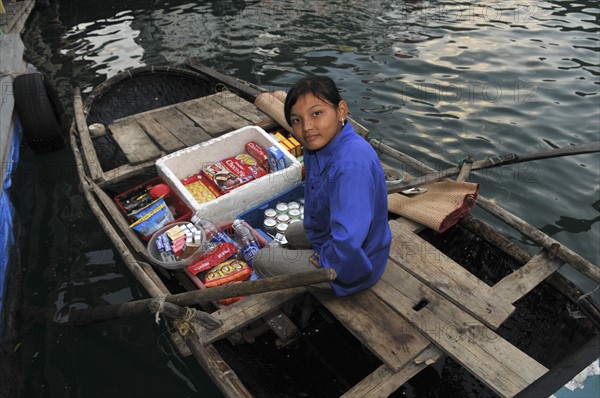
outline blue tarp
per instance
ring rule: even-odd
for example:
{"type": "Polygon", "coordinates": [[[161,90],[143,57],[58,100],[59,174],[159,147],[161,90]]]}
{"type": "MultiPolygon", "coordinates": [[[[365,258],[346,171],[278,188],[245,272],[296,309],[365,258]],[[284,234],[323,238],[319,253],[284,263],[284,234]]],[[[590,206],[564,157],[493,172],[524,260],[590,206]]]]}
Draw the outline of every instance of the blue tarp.
{"type": "Polygon", "coordinates": [[[9,260],[10,249],[15,240],[13,230],[13,223],[14,209],[8,195],[8,191],[12,184],[11,178],[19,159],[19,150],[22,133],[22,126],[17,118],[13,132],[11,147],[7,159],[6,172],[3,178],[2,193],[0,196],[0,337],[3,333],[4,312],[4,298],[6,283],[6,277],[9,260]]]}

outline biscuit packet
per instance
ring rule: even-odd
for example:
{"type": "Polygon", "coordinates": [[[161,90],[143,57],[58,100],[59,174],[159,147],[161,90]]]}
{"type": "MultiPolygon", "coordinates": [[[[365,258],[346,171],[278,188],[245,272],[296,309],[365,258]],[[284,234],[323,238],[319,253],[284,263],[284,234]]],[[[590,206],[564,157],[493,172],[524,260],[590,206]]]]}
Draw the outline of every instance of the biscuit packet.
{"type": "Polygon", "coordinates": [[[269,173],[259,164],[257,160],[247,153],[242,153],[235,156],[227,158],[206,167],[203,170],[207,178],[211,181],[218,187],[222,194],[224,194],[242,185],[269,173]]]}

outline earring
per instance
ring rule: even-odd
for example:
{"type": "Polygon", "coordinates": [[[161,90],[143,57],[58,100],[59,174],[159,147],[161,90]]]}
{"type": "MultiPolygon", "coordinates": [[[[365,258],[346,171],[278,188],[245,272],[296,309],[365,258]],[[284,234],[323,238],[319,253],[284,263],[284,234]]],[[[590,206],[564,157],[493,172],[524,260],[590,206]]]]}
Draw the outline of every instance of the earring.
{"type": "Polygon", "coordinates": [[[344,118],[340,118],[341,125],[344,126],[345,126],[345,119],[344,118]]]}

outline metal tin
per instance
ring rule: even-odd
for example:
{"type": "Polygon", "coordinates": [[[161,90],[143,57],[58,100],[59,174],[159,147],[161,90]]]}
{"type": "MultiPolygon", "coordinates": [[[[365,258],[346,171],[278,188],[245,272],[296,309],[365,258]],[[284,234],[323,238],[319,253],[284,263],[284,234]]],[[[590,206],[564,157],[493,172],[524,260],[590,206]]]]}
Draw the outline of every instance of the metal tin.
{"type": "Polygon", "coordinates": [[[299,198],[298,197],[297,201],[302,207],[305,203],[305,201],[303,197],[299,198]]]}
{"type": "Polygon", "coordinates": [[[276,210],[272,208],[269,208],[264,211],[264,217],[266,218],[270,218],[274,219],[277,215],[278,214],[276,210]]]}
{"type": "Polygon", "coordinates": [[[288,207],[286,203],[280,202],[281,203],[277,203],[276,208],[277,213],[282,214],[287,213],[288,209],[288,207]]]}
{"type": "Polygon", "coordinates": [[[288,224],[290,225],[296,222],[300,222],[303,220],[301,219],[291,219],[289,223],[288,224]]]}
{"type": "Polygon", "coordinates": [[[294,201],[292,201],[287,204],[289,210],[295,209],[299,209],[300,205],[298,202],[294,201]]]}
{"type": "Polygon", "coordinates": [[[290,216],[287,214],[279,214],[276,218],[277,222],[280,223],[288,223],[290,220],[290,216]]]}
{"type": "Polygon", "coordinates": [[[301,215],[300,210],[298,209],[290,209],[288,213],[290,219],[300,219],[301,215]]]}
{"type": "Polygon", "coordinates": [[[275,219],[271,218],[265,218],[263,224],[263,226],[266,232],[269,233],[274,233],[277,225],[277,221],[275,219]]]}
{"type": "Polygon", "coordinates": [[[289,224],[283,223],[278,223],[276,227],[276,232],[281,234],[285,234],[286,229],[287,231],[288,225],[289,224]]]}

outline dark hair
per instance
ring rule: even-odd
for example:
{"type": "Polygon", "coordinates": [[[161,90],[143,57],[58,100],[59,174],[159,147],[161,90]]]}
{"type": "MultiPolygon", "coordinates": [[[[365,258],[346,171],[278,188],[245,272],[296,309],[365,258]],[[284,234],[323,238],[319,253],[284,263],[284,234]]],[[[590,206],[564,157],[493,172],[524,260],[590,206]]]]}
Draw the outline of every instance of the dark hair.
{"type": "Polygon", "coordinates": [[[296,103],[301,96],[311,93],[317,98],[330,103],[336,108],[341,100],[339,91],[335,83],[330,77],[310,75],[302,78],[293,84],[290,88],[287,94],[284,107],[284,114],[287,122],[291,125],[290,115],[291,109],[296,103]]]}

